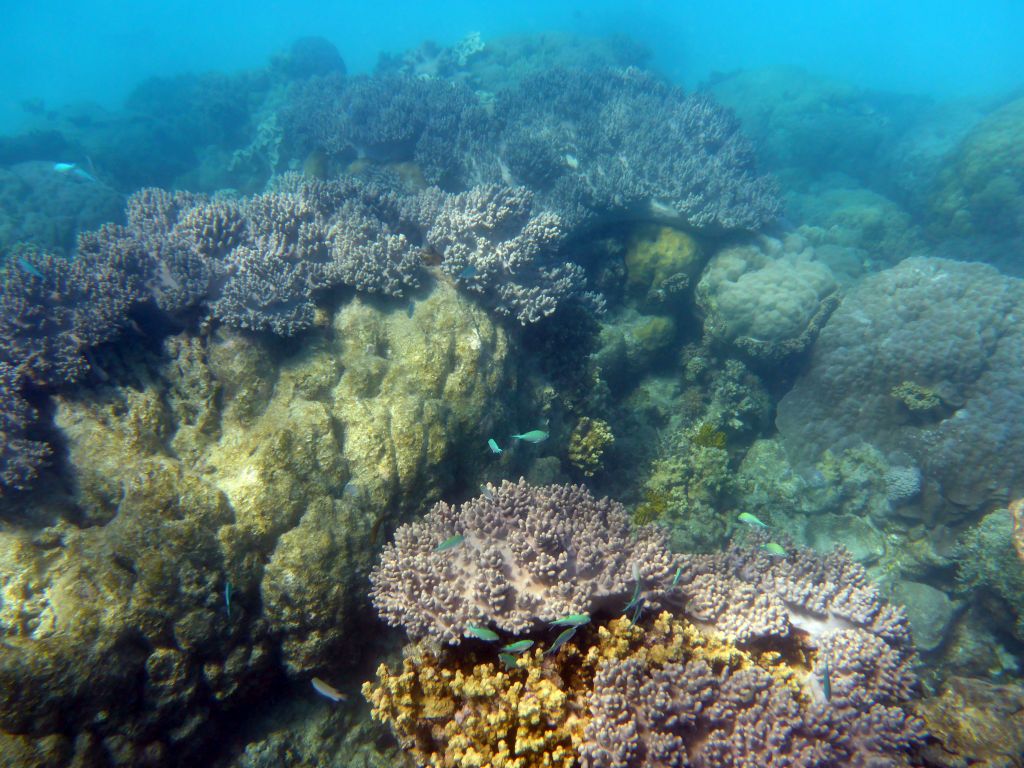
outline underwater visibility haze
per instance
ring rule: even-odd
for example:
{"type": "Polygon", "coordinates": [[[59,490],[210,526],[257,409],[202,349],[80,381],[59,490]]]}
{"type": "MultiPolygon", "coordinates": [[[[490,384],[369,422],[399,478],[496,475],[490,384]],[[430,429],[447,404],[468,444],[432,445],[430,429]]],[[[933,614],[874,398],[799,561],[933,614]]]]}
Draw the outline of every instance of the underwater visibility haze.
{"type": "Polygon", "coordinates": [[[656,3],[192,3],[23,4],[4,11],[0,105],[0,767],[341,768],[776,768],[1024,766],[1024,52],[1024,7],[1012,2],[656,3]]]}

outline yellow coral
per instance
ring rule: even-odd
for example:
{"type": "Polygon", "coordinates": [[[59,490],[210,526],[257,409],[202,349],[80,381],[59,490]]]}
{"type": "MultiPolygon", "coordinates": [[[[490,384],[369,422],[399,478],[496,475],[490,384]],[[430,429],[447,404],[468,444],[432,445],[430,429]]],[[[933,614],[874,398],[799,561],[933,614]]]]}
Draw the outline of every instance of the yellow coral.
{"type": "Polygon", "coordinates": [[[909,381],[905,381],[892,389],[891,395],[902,403],[911,411],[920,412],[928,411],[937,408],[943,404],[940,396],[934,389],[909,381]]]}
{"type": "Polygon", "coordinates": [[[546,657],[540,647],[519,657],[515,669],[503,670],[491,650],[478,652],[456,647],[435,652],[416,645],[404,660],[401,671],[393,673],[383,664],[377,671],[377,681],[364,683],[363,693],[372,705],[372,717],[389,725],[403,745],[420,764],[443,768],[567,768],[577,764],[577,750],[589,721],[587,701],[599,663],[609,659],[636,659],[652,668],[696,658],[704,660],[717,671],[758,665],[782,683],[800,690],[798,680],[807,674],[801,650],[789,648],[799,665],[775,651],[743,651],[716,633],[702,630],[685,620],[663,611],[645,629],[624,617],[583,629],[555,655],[546,657]]]}
{"type": "Polygon", "coordinates": [[[696,446],[707,448],[713,448],[725,450],[727,445],[727,437],[724,431],[717,429],[714,425],[709,422],[703,422],[693,434],[690,439],[696,446]]]}
{"type": "Polygon", "coordinates": [[[666,513],[670,499],[666,492],[652,489],[648,489],[645,493],[644,501],[635,508],[632,518],[634,524],[642,526],[650,524],[662,518],[666,513]]]}
{"type": "Polygon", "coordinates": [[[702,267],[702,256],[696,240],[685,232],[666,226],[643,225],[636,230],[629,241],[625,258],[627,274],[627,290],[634,295],[657,301],[664,301],[670,294],[685,290],[702,267]]]}
{"type": "Polygon", "coordinates": [[[585,476],[591,477],[602,468],[602,458],[605,451],[614,441],[614,436],[607,422],[587,417],[581,417],[571,433],[569,440],[568,456],[571,463],[582,471],[585,476]]]}

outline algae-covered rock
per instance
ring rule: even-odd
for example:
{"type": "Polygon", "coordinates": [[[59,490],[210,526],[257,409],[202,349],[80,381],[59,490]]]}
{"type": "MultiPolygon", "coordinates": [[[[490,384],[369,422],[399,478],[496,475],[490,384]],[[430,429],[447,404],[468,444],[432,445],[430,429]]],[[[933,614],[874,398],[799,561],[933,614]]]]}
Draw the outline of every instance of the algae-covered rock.
{"type": "Polygon", "coordinates": [[[443,282],[411,308],[353,299],[287,349],[271,338],[232,332],[172,337],[157,351],[126,351],[128,376],[55,398],[54,424],[62,439],[68,500],[56,489],[39,495],[39,517],[56,521],[43,531],[11,526],[0,532],[0,746],[10,743],[11,754],[44,754],[48,743],[86,764],[160,764],[191,759],[185,749],[202,749],[214,718],[288,676],[303,681],[353,652],[362,642],[357,608],[365,599],[365,574],[391,526],[437,499],[459,476],[476,473],[489,456],[481,447],[502,413],[503,394],[514,390],[507,337],[485,314],[443,282]]]}
{"type": "Polygon", "coordinates": [[[627,273],[626,287],[628,294],[654,308],[671,302],[692,285],[703,263],[702,252],[696,240],[686,232],[666,226],[642,225],[635,230],[629,239],[624,259],[627,273]]]}
{"type": "Polygon", "coordinates": [[[991,608],[990,621],[993,625],[1012,632],[1019,639],[1024,641],[1024,564],[1017,558],[1013,542],[1013,522],[1009,510],[1001,509],[988,514],[963,534],[956,555],[959,585],[971,594],[972,599],[991,608]]]}
{"type": "Polygon", "coordinates": [[[905,606],[916,647],[925,652],[936,650],[945,639],[955,614],[956,605],[944,592],[928,584],[914,581],[900,581],[893,585],[892,599],[905,606]]]}

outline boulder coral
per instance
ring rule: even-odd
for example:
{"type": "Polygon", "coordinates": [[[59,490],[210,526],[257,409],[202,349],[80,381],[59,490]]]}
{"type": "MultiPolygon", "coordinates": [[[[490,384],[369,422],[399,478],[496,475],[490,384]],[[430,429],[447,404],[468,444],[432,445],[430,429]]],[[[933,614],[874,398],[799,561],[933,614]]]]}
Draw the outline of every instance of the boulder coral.
{"type": "Polygon", "coordinates": [[[788,238],[785,242],[762,236],[755,244],[727,247],[714,255],[702,275],[696,291],[698,305],[704,317],[704,331],[712,338],[731,345],[755,358],[777,360],[802,351],[811,344],[838,302],[837,284],[828,266],[815,258],[813,249],[798,238],[788,238]]]}
{"type": "Polygon", "coordinates": [[[965,236],[993,234],[1005,236],[1018,236],[1024,233],[1024,161],[1019,150],[1024,137],[1024,98],[1019,98],[1003,105],[981,120],[967,135],[947,160],[936,184],[931,203],[934,228],[941,234],[965,236]]]}

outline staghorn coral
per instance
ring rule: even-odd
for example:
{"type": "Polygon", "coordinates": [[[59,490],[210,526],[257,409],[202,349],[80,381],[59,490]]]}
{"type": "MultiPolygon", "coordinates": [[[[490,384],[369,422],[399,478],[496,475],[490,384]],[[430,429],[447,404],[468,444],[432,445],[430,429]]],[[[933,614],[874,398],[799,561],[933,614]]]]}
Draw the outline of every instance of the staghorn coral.
{"type": "Polygon", "coordinates": [[[554,260],[555,253],[565,234],[559,216],[549,212],[533,213],[533,194],[527,189],[489,185],[445,199],[425,237],[426,243],[442,257],[442,270],[459,281],[460,286],[485,298],[499,313],[515,317],[523,325],[533,323],[555,312],[561,303],[575,297],[594,302],[597,298],[584,292],[585,277],[579,265],[554,260]]]}
{"type": "Polygon", "coordinates": [[[128,310],[141,299],[139,274],[145,269],[137,255],[119,251],[99,252],[82,246],[76,259],[69,260],[30,249],[17,250],[0,278],[0,360],[18,368],[19,374],[39,385],[58,386],[81,379],[89,369],[88,350],[113,338],[128,321],[128,310]]]}
{"type": "Polygon", "coordinates": [[[610,445],[614,443],[614,436],[608,423],[602,420],[583,416],[575,425],[570,435],[568,453],[570,462],[586,476],[591,477],[601,469],[603,455],[610,445]]]}
{"type": "MultiPolygon", "coordinates": [[[[596,611],[624,604],[633,588],[633,566],[645,583],[668,582],[673,572],[673,559],[666,548],[663,531],[653,527],[631,529],[623,506],[608,499],[595,499],[582,486],[530,486],[522,479],[516,484],[506,481],[496,488],[488,485],[489,493],[454,508],[441,501],[421,520],[399,528],[393,543],[386,546],[371,576],[373,602],[382,618],[392,625],[402,626],[414,637],[431,637],[450,644],[460,643],[469,625],[492,625],[506,632],[522,632],[568,614],[596,611]],[[457,547],[437,549],[454,535],[465,537],[457,547]]],[[[659,590],[652,586],[649,601],[656,601],[659,590]]]]}

